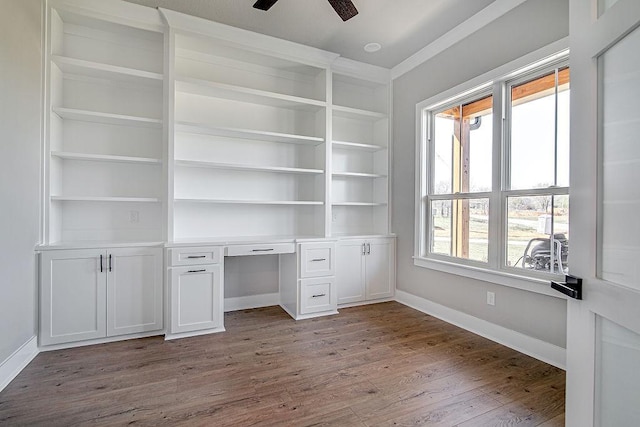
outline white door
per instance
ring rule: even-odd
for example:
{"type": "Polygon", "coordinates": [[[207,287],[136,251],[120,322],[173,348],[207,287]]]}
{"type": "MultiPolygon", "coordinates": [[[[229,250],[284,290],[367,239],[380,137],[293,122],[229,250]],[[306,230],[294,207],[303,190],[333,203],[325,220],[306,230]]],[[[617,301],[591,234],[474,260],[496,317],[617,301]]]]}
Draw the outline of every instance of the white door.
{"type": "Polygon", "coordinates": [[[57,250],[43,252],[40,256],[40,345],[49,345],[104,337],[106,333],[106,273],[105,254],[103,250],[57,250]]]}
{"type": "Polygon", "coordinates": [[[639,426],[640,420],[640,184],[640,78],[640,0],[570,0],[571,19],[571,131],[570,250],[569,261],[571,274],[583,279],[583,301],[568,299],[567,373],[566,421],[568,426],[584,427],[595,426],[639,426]]]}
{"type": "Polygon", "coordinates": [[[107,285],[107,309],[108,313],[107,336],[113,336],[151,331],[162,329],[163,325],[162,264],[162,250],[158,248],[114,248],[107,251],[106,267],[108,280],[107,285]]]}
{"type": "Polygon", "coordinates": [[[364,269],[365,245],[363,241],[359,240],[343,240],[338,243],[336,250],[336,283],[337,303],[340,304],[359,302],[365,300],[365,273],[364,269]]]}
{"type": "Polygon", "coordinates": [[[393,293],[393,282],[392,278],[393,266],[391,256],[392,252],[392,241],[386,240],[373,240],[367,243],[367,247],[365,259],[366,267],[366,297],[368,300],[392,297],[393,293]]]}
{"type": "Polygon", "coordinates": [[[171,334],[218,328],[223,325],[223,317],[224,307],[222,283],[222,271],[220,265],[208,265],[204,266],[176,267],[171,270],[170,282],[171,304],[171,334]]]}

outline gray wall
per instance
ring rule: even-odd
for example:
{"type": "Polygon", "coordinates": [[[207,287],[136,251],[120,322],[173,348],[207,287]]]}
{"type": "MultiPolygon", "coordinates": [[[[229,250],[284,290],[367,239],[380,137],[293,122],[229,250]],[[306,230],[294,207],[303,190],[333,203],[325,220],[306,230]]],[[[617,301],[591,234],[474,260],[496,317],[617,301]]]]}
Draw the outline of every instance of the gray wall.
{"type": "Polygon", "coordinates": [[[394,81],[393,220],[392,229],[398,236],[398,254],[397,285],[399,289],[454,309],[562,347],[566,347],[566,303],[560,299],[413,266],[414,229],[415,107],[417,103],[509,62],[568,35],[569,31],[569,11],[568,0],[529,0],[474,34],[394,81]],[[486,291],[496,292],[496,306],[486,306],[486,291]]]}
{"type": "Polygon", "coordinates": [[[41,76],[41,0],[0,0],[0,103],[0,331],[0,364],[36,334],[36,273],[34,247],[38,242],[39,216],[41,76]]]}

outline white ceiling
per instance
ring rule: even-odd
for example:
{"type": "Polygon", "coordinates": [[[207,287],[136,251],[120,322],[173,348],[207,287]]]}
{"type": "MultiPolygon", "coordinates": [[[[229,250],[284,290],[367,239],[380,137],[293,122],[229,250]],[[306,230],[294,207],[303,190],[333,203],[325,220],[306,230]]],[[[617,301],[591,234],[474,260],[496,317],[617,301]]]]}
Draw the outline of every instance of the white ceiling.
{"type": "Polygon", "coordinates": [[[130,2],[152,7],[162,7],[226,24],[338,53],[344,57],[388,68],[393,67],[463,22],[493,2],[495,0],[352,0],[360,14],[344,23],[334,11],[327,0],[279,0],[267,13],[251,7],[256,0],[125,0],[130,2]],[[382,49],[374,53],[366,53],[362,47],[371,41],[382,44],[382,49]]]}

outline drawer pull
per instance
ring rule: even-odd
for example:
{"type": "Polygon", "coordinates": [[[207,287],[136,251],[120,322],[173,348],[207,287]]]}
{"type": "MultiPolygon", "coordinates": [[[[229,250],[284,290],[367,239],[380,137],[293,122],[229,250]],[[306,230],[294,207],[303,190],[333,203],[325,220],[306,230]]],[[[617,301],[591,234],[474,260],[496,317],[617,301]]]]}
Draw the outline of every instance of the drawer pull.
{"type": "Polygon", "coordinates": [[[253,249],[252,252],[267,252],[275,250],[272,248],[267,248],[269,249],[253,249]]]}
{"type": "Polygon", "coordinates": [[[188,270],[187,273],[195,273],[206,272],[206,269],[201,269],[197,270],[188,270]]]}
{"type": "Polygon", "coordinates": [[[198,256],[192,255],[194,256],[188,256],[185,258],[190,259],[197,259],[206,258],[206,255],[196,255],[198,256]]]}
{"type": "Polygon", "coordinates": [[[312,295],[312,299],[313,298],[325,297],[327,295],[324,293],[320,294],[318,294],[312,295]]]}
{"type": "Polygon", "coordinates": [[[311,262],[319,262],[326,261],[326,258],[315,258],[317,259],[312,259],[311,262]]]}

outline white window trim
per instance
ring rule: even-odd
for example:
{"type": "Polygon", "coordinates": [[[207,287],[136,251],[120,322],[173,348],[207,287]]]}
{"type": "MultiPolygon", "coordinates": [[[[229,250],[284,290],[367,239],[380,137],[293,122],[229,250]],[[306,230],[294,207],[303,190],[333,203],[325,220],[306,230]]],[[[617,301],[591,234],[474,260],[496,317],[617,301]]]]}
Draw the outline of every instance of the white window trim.
{"type": "MultiPolygon", "coordinates": [[[[494,102],[504,103],[504,95],[493,82],[510,80],[531,70],[557,61],[568,56],[569,48],[569,37],[557,41],[468,81],[421,102],[416,105],[416,126],[415,205],[414,265],[461,276],[560,298],[565,297],[549,288],[549,274],[539,277],[518,274],[516,269],[502,268],[498,265],[494,265],[490,262],[498,258],[490,256],[490,261],[484,268],[455,258],[454,262],[436,257],[421,257],[421,249],[427,234],[426,215],[423,214],[423,194],[426,194],[426,170],[428,163],[425,133],[427,129],[424,122],[425,118],[423,113],[424,109],[435,109],[456,99],[464,98],[492,90],[494,95],[494,102]]],[[[496,223],[490,224],[490,230],[494,230],[489,238],[502,239],[501,219],[497,214],[492,217],[496,223]]],[[[500,144],[494,144],[493,160],[495,165],[503,165],[500,144]]],[[[494,117],[494,127],[498,126],[504,132],[502,117],[494,117]]],[[[496,199],[498,192],[493,192],[496,199]]],[[[495,203],[493,197],[490,203],[495,203]]],[[[500,173],[500,180],[504,174],[500,173]]],[[[495,202],[502,203],[502,199],[495,202]]]]}

